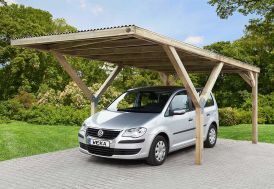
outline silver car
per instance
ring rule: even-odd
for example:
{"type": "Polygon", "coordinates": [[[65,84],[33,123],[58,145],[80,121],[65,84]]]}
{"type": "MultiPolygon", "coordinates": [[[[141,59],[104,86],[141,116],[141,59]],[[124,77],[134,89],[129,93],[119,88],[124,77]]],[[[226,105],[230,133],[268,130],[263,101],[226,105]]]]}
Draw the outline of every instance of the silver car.
{"type": "MultiPolygon", "coordinates": [[[[99,112],[86,119],[81,128],[78,134],[80,146],[80,151],[84,153],[107,158],[128,159],[145,159],[150,165],[161,165],[165,160],[168,153],[193,145],[195,145],[195,114],[194,107],[185,89],[180,87],[168,86],[163,87],[147,87],[131,89],[127,91],[120,96],[105,110],[99,112]]],[[[204,147],[214,147],[217,139],[217,132],[219,123],[218,112],[218,108],[214,97],[211,93],[204,109],[204,147]]]]}

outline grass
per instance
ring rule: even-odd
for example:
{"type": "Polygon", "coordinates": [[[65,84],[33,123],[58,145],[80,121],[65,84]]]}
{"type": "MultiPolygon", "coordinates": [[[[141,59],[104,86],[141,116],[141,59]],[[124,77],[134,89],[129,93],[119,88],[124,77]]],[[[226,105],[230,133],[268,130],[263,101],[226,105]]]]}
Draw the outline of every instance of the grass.
{"type": "Polygon", "coordinates": [[[65,126],[57,125],[59,126],[39,125],[31,124],[23,122],[14,121],[10,123],[0,123],[0,161],[14,158],[27,156],[61,150],[78,146],[77,137],[77,133],[80,127],[72,126],[65,126]]]}
{"type": "MultiPolygon", "coordinates": [[[[26,122],[13,121],[9,123],[0,123],[0,161],[21,157],[50,152],[76,147],[78,146],[77,133],[80,127],[73,126],[53,125],[55,126],[45,125],[38,125],[26,123],[26,122]]],[[[221,138],[231,139],[238,140],[251,140],[251,124],[241,124],[243,125],[220,127],[219,136],[221,138]]],[[[259,125],[259,142],[274,143],[274,125],[259,125]]]]}
{"type": "MultiPolygon", "coordinates": [[[[251,141],[251,136],[252,128],[250,124],[243,124],[235,126],[220,127],[219,133],[219,137],[222,138],[238,140],[246,140],[251,141]]],[[[259,142],[274,143],[274,125],[272,124],[268,124],[270,125],[259,125],[258,127],[258,131],[259,135],[258,138],[259,142]]]]}

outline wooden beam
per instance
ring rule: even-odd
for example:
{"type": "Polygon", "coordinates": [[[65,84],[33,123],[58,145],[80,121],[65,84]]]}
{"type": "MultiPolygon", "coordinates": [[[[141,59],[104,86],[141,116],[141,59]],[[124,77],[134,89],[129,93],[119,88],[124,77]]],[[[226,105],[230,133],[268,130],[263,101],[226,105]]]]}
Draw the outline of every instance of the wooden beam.
{"type": "Polygon", "coordinates": [[[252,87],[252,84],[249,76],[242,72],[238,74],[243,78],[241,79],[245,79],[244,80],[248,85],[252,87]]]}
{"type": "MultiPolygon", "coordinates": [[[[65,52],[72,51],[77,51],[78,49],[93,48],[94,48],[112,47],[113,48],[127,46],[131,45],[140,46],[152,45],[155,43],[151,42],[148,42],[144,40],[134,39],[122,39],[124,40],[109,41],[105,40],[104,42],[92,44],[88,44],[81,47],[66,47],[65,49],[61,49],[61,45],[60,47],[60,51],[67,51],[65,52]]],[[[51,48],[50,45],[49,48],[51,48]]],[[[60,52],[57,50],[56,50],[56,51],[60,52]]]]}
{"type": "Polygon", "coordinates": [[[163,84],[163,85],[168,86],[170,86],[170,83],[169,78],[167,74],[162,72],[159,72],[159,75],[161,80],[163,84]]]}
{"type": "Polygon", "coordinates": [[[92,45],[100,43],[104,43],[128,38],[128,36],[119,36],[117,37],[99,38],[98,39],[84,40],[77,42],[65,42],[60,44],[56,44],[48,45],[48,48],[52,50],[57,51],[64,50],[69,48],[69,49],[77,47],[79,48],[81,47],[85,47],[89,45],[92,45]]]}
{"type": "Polygon", "coordinates": [[[258,73],[253,72],[255,73],[251,74],[254,76],[254,85],[252,87],[252,142],[253,144],[257,144],[258,140],[258,108],[258,73]]]}
{"type": "Polygon", "coordinates": [[[110,59],[117,60],[122,59],[120,60],[127,59],[131,60],[142,59],[159,59],[163,58],[164,59],[168,59],[168,58],[165,52],[152,52],[150,53],[142,53],[138,54],[132,53],[124,54],[106,55],[93,55],[88,53],[86,54],[82,54],[81,56],[85,57],[89,57],[95,59],[110,59]]]}
{"type": "MultiPolygon", "coordinates": [[[[169,59],[165,60],[149,60],[141,59],[137,59],[135,60],[127,60],[117,61],[117,63],[127,65],[136,65],[141,66],[158,67],[163,67],[161,66],[172,68],[174,67],[170,64],[170,60],[169,59]]],[[[204,66],[202,61],[201,64],[196,64],[200,62],[188,61],[184,61],[184,66],[190,68],[190,67],[195,69],[195,68],[199,69],[198,68],[206,69],[207,71],[211,71],[207,68],[211,68],[212,66],[204,66]]]]}
{"type": "Polygon", "coordinates": [[[77,51],[72,51],[72,52],[64,50],[60,51],[64,53],[68,52],[72,55],[80,55],[88,53],[90,53],[91,57],[93,55],[112,55],[119,54],[121,55],[130,53],[133,54],[149,53],[154,52],[164,52],[161,46],[155,45],[146,45],[148,46],[143,46],[139,47],[139,46],[126,47],[108,48],[78,48],[77,51]]]}
{"type": "Polygon", "coordinates": [[[164,45],[163,47],[167,54],[173,66],[179,77],[182,81],[184,86],[190,95],[195,107],[200,107],[199,100],[199,96],[188,74],[178,54],[177,53],[175,48],[171,46],[166,46],[164,45]]]}
{"type": "Polygon", "coordinates": [[[11,45],[20,46],[28,45],[33,44],[54,43],[67,41],[84,40],[96,38],[100,38],[118,36],[128,35],[133,36],[131,35],[135,33],[135,27],[133,26],[126,26],[128,27],[123,27],[111,28],[99,30],[93,30],[89,31],[72,33],[64,34],[60,34],[44,36],[27,38],[20,39],[14,40],[11,41],[11,45]]]}
{"type": "Polygon", "coordinates": [[[105,81],[97,92],[96,92],[95,96],[98,100],[102,95],[107,89],[111,84],[117,75],[118,75],[122,68],[121,66],[116,66],[112,72],[105,81]]]}
{"type": "Polygon", "coordinates": [[[200,103],[201,107],[204,107],[208,98],[209,95],[212,90],[217,79],[221,71],[224,64],[224,63],[220,62],[222,63],[217,64],[213,69],[204,88],[203,88],[202,92],[200,96],[200,103]]]}
{"type": "MultiPolygon", "coordinates": [[[[105,46],[96,46],[81,48],[77,48],[77,52],[79,52],[89,50],[105,50],[122,49],[126,49],[135,47],[137,48],[141,48],[151,46],[158,46],[150,43],[146,43],[144,44],[123,44],[115,46],[111,45],[105,46]]],[[[75,52],[75,50],[65,49],[67,50],[60,50],[60,53],[68,54],[72,54],[70,53],[75,52]]]]}
{"type": "Polygon", "coordinates": [[[71,78],[83,92],[86,97],[90,100],[92,100],[94,97],[92,93],[88,88],[77,74],[75,70],[72,67],[67,61],[65,57],[62,55],[56,52],[52,51],[52,53],[58,61],[63,68],[71,78]]]}
{"type": "Polygon", "coordinates": [[[135,33],[135,35],[139,36],[139,38],[141,37],[163,45],[170,46],[172,46],[181,50],[185,51],[201,56],[209,58],[212,60],[216,60],[219,62],[223,62],[228,65],[234,66],[239,69],[242,70],[246,70],[256,72],[260,72],[259,68],[228,57],[215,53],[211,51],[196,47],[192,45],[174,40],[164,36],[155,33],[145,29],[136,26],[135,33]]]}
{"type": "Polygon", "coordinates": [[[250,71],[248,71],[248,73],[250,80],[252,88],[254,85],[255,87],[255,79],[254,74],[250,71]]]}

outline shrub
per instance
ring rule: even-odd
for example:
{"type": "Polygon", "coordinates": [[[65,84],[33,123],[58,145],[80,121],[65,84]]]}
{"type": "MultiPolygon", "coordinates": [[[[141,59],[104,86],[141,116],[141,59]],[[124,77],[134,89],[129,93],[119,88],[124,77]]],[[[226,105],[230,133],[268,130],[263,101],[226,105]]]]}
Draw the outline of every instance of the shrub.
{"type": "Polygon", "coordinates": [[[2,116],[0,116],[0,124],[6,123],[10,123],[11,121],[8,117],[2,116]]]}
{"type": "Polygon", "coordinates": [[[14,98],[19,102],[26,108],[30,108],[33,104],[35,102],[35,98],[34,95],[29,93],[25,91],[20,91],[18,95],[14,98]]]}
{"type": "Polygon", "coordinates": [[[7,120],[12,120],[25,121],[31,123],[44,124],[48,124],[52,125],[56,124],[77,125],[81,125],[84,120],[89,116],[90,108],[86,107],[81,109],[77,109],[69,106],[56,106],[52,104],[42,105],[34,105],[29,108],[25,108],[16,98],[11,100],[5,101],[0,102],[0,119],[7,120]]]}
{"type": "Polygon", "coordinates": [[[53,125],[57,124],[74,125],[78,125],[80,126],[85,119],[89,116],[89,109],[85,108],[80,110],[78,109],[73,108],[69,106],[57,106],[59,107],[52,105],[38,105],[40,106],[35,106],[30,109],[25,109],[24,111],[20,112],[22,116],[22,120],[27,122],[41,124],[46,124],[53,125]]]}
{"type": "Polygon", "coordinates": [[[226,107],[228,108],[220,108],[219,111],[219,117],[220,125],[223,126],[230,126],[235,125],[240,123],[240,120],[238,114],[236,110],[230,107],[226,107]]]}
{"type": "Polygon", "coordinates": [[[21,109],[24,109],[24,107],[19,101],[15,99],[10,99],[12,100],[5,101],[1,101],[0,104],[0,116],[2,117],[6,117],[10,119],[15,119],[15,120],[19,119],[20,121],[20,115],[19,113],[21,109]]]}

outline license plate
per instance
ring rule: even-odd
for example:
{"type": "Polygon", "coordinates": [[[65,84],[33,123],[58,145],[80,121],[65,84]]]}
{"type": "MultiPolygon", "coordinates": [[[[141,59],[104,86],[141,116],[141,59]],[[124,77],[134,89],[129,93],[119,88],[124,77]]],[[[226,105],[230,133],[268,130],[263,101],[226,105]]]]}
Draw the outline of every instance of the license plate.
{"type": "Polygon", "coordinates": [[[101,140],[94,139],[90,139],[89,142],[90,145],[100,146],[105,147],[109,147],[110,146],[110,142],[109,141],[101,140]]]}

